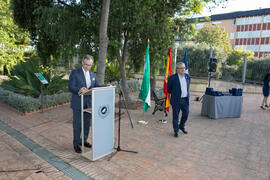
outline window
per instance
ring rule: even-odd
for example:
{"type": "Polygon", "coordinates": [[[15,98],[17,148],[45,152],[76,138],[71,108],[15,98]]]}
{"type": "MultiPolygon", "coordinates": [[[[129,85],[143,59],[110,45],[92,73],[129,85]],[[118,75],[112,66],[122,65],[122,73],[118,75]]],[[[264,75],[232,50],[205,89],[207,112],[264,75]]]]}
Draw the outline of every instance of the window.
{"type": "Polygon", "coordinates": [[[233,40],[234,38],[234,33],[230,33],[230,40],[233,40]]]}
{"type": "Polygon", "coordinates": [[[219,21],[215,21],[217,22],[212,22],[212,26],[214,24],[221,24],[223,22],[219,21]]]}
{"type": "Polygon", "coordinates": [[[204,27],[204,23],[197,23],[195,26],[197,30],[198,30],[204,27]]]}
{"type": "Polygon", "coordinates": [[[234,18],[232,21],[232,25],[233,27],[236,23],[236,20],[234,18]]]}
{"type": "Polygon", "coordinates": [[[264,15],[264,19],[263,22],[265,23],[270,22],[270,15],[266,15],[265,17],[264,15]]]}

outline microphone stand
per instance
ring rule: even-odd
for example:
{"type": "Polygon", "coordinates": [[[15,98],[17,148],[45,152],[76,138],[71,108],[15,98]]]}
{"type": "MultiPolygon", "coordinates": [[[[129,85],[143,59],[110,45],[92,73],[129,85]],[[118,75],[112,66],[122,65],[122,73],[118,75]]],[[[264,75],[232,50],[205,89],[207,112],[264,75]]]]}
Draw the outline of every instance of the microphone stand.
{"type": "Polygon", "coordinates": [[[131,125],[132,128],[134,128],[129,112],[127,108],[126,102],[125,99],[123,95],[123,92],[121,86],[119,82],[119,80],[116,82],[118,82],[119,88],[119,118],[118,122],[119,120],[118,125],[118,145],[116,149],[116,152],[112,154],[113,155],[109,157],[108,160],[109,162],[115,154],[120,151],[134,153],[139,153],[135,151],[121,149],[120,144],[120,126],[121,122],[120,124],[121,120],[121,97],[123,96],[123,99],[124,105],[128,115],[131,125]]]}

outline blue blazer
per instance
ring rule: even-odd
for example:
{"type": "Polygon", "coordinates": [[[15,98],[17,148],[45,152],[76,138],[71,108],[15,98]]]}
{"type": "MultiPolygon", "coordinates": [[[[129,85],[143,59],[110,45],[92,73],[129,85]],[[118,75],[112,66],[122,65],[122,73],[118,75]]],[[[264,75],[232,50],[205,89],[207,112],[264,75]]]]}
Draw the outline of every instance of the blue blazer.
{"type": "MultiPolygon", "coordinates": [[[[71,106],[70,106],[72,109],[81,110],[81,96],[78,95],[79,90],[83,87],[87,87],[86,84],[86,80],[81,66],[80,68],[73,70],[72,71],[69,78],[69,82],[68,86],[69,90],[72,94],[71,102],[71,106]]],[[[87,89],[89,89],[100,86],[96,78],[96,74],[90,71],[89,70],[90,74],[91,82],[91,86],[87,89]]],[[[88,95],[84,96],[84,108],[90,108],[91,106],[91,95],[88,95]]]]}
{"type": "MultiPolygon", "coordinates": [[[[167,91],[172,94],[171,95],[170,104],[174,107],[178,107],[180,104],[181,92],[182,94],[181,90],[180,79],[179,81],[178,73],[177,73],[175,74],[174,74],[168,78],[167,87],[167,91]]],[[[187,83],[187,89],[188,105],[189,103],[189,93],[190,81],[190,77],[189,75],[185,73],[184,75],[187,83]]]]}

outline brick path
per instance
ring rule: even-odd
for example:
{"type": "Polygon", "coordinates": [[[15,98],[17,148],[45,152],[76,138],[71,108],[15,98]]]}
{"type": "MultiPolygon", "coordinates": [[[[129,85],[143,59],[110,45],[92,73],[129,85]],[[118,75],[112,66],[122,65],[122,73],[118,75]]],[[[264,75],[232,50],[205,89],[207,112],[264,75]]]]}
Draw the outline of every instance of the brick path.
{"type": "MultiPolygon", "coordinates": [[[[270,109],[264,111],[259,109],[262,98],[261,94],[244,94],[243,110],[241,118],[231,118],[214,120],[200,116],[201,103],[193,101],[194,97],[202,94],[193,92],[191,97],[190,114],[186,127],[189,132],[188,135],[179,134],[178,138],[173,137],[170,111],[167,124],[161,124],[157,122],[161,117],[161,111],[152,116],[154,102],[151,107],[144,115],[144,119],[149,121],[148,125],[142,125],[137,123],[142,117],[142,110],[129,110],[135,127],[133,130],[126,115],[121,122],[121,149],[138,151],[138,154],[119,152],[109,161],[105,158],[92,162],[82,157],[73,151],[72,140],[72,112],[68,105],[61,106],[53,109],[47,110],[43,113],[35,113],[23,116],[4,104],[0,104],[0,120],[23,134],[41,146],[92,178],[97,179],[173,179],[202,180],[206,179],[247,180],[270,180],[270,109]]],[[[12,137],[0,130],[0,179],[66,179],[70,179],[69,177],[42,159],[12,137]]],[[[114,130],[117,137],[117,123],[114,130]]],[[[115,140],[115,148],[117,145],[115,140]]]]}

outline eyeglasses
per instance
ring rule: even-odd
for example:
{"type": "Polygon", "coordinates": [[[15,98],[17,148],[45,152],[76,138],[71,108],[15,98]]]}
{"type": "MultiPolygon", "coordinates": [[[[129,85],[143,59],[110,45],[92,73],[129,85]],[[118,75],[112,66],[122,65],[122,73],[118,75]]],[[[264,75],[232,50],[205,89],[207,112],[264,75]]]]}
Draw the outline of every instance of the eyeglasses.
{"type": "Polygon", "coordinates": [[[179,69],[185,69],[185,67],[180,67],[182,68],[176,68],[179,69]]]}
{"type": "Polygon", "coordinates": [[[92,65],[93,64],[88,64],[84,63],[85,66],[91,67],[92,65]]]}

